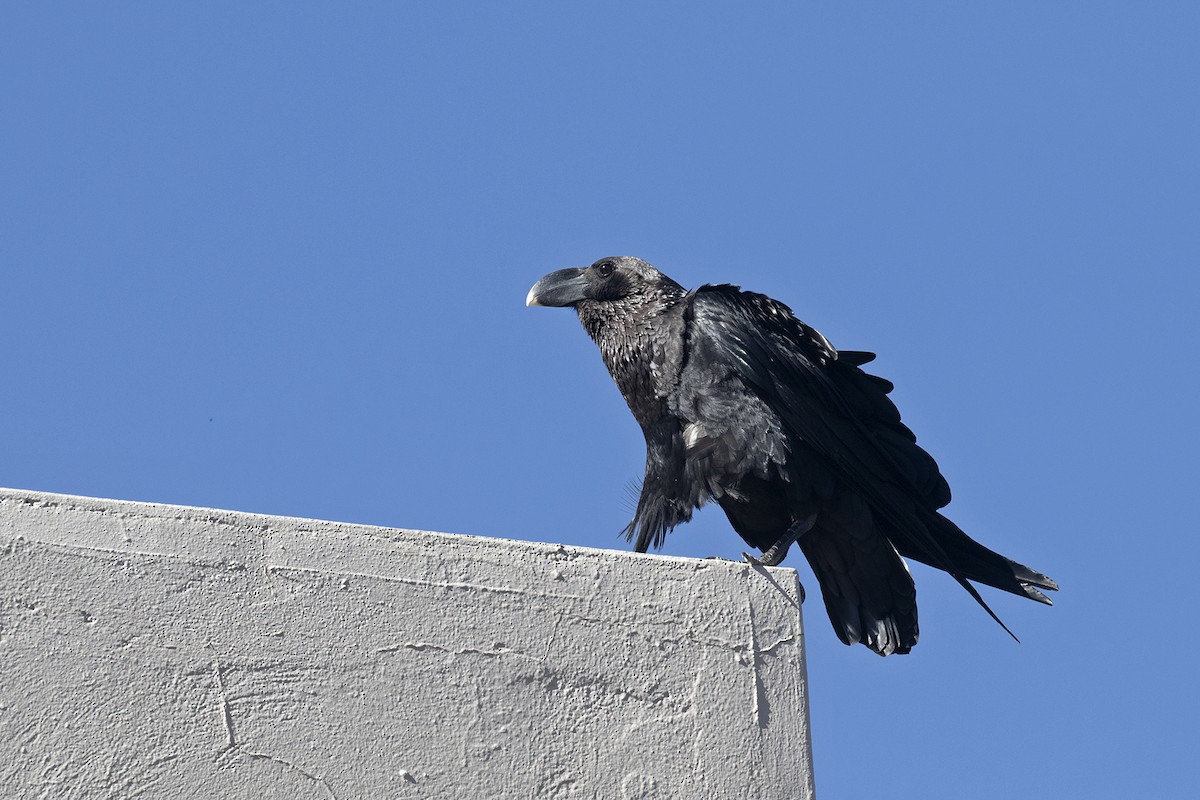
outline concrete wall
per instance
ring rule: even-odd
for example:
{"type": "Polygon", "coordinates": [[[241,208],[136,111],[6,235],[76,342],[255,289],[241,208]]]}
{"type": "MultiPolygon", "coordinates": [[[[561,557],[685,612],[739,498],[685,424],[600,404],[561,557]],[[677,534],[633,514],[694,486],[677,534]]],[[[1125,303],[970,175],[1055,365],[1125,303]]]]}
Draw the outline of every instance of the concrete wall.
{"type": "Polygon", "coordinates": [[[811,798],[812,780],[802,628],[795,572],[722,561],[685,559],[0,489],[0,785],[4,798],[811,798]]]}

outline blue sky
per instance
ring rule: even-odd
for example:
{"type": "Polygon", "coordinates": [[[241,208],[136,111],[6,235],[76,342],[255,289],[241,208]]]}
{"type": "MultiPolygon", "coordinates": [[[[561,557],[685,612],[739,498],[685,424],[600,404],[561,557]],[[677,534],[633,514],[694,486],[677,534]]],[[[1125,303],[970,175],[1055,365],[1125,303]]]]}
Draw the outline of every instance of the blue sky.
{"type": "MultiPolygon", "coordinates": [[[[1061,581],[1053,610],[993,591],[985,595],[1024,642],[1014,645],[947,576],[916,565],[923,639],[911,656],[882,659],[838,643],[818,602],[806,606],[818,792],[824,797],[1172,797],[1194,793],[1197,526],[1196,309],[1200,296],[1200,9],[1185,3],[572,4],[206,2],[4,6],[0,18],[0,334],[5,342],[0,486],[619,548],[631,507],[626,488],[643,466],[642,437],[572,313],[523,307],[526,290],[544,272],[614,254],[641,255],[687,286],[729,281],[782,299],[841,348],[874,350],[908,423],[943,467],[956,496],[947,513],[981,541],[1061,581]]],[[[742,544],[715,507],[670,537],[665,553],[737,558],[742,544]]],[[[790,559],[816,597],[806,564],[790,559]]]]}

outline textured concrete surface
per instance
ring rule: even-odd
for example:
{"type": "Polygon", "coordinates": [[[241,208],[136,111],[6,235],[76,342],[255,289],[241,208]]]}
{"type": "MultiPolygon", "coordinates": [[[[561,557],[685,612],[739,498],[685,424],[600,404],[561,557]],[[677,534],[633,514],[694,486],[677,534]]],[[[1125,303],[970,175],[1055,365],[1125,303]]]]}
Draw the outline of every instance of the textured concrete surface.
{"type": "Polygon", "coordinates": [[[803,643],[795,572],[720,561],[684,559],[0,489],[0,785],[6,798],[804,798],[813,795],[803,643]]]}

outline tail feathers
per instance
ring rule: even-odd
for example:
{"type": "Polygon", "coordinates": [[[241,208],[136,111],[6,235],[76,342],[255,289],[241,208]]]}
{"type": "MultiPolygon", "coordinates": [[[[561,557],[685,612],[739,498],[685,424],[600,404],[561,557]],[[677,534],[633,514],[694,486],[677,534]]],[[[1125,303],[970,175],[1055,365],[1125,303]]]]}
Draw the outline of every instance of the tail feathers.
{"type": "Polygon", "coordinates": [[[898,530],[892,531],[892,539],[902,555],[948,572],[957,578],[971,580],[1052,606],[1052,601],[1038,589],[1057,590],[1059,585],[1047,576],[1009,559],[985,547],[964,533],[955,523],[938,513],[932,512],[921,516],[929,535],[919,540],[898,530]]]}
{"type": "Polygon", "coordinates": [[[1045,575],[1035,571],[1026,566],[1005,558],[1005,560],[1026,596],[1038,602],[1053,606],[1053,601],[1037,588],[1055,591],[1059,589],[1057,582],[1045,575]]]}
{"type": "Polygon", "coordinates": [[[1051,605],[1051,601],[1038,588],[1057,590],[1058,584],[1046,576],[994,552],[969,537],[951,521],[935,512],[926,512],[911,526],[898,525],[889,528],[889,537],[900,553],[949,573],[989,615],[992,619],[1016,641],[1020,641],[983,599],[970,581],[974,581],[1051,605]]]}
{"type": "Polygon", "coordinates": [[[959,574],[955,572],[950,572],[951,575],[970,595],[997,624],[1016,642],[1020,643],[1019,638],[1006,625],[983,599],[974,586],[967,580],[959,574]]]}
{"type": "Polygon", "coordinates": [[[1029,584],[1023,584],[1024,592],[1025,596],[1038,602],[1046,605],[1053,606],[1053,601],[1046,595],[1029,584]]]}
{"type": "Polygon", "coordinates": [[[799,543],[819,582],[828,615],[840,639],[847,645],[862,643],[881,656],[908,653],[917,642],[918,632],[915,587],[906,565],[891,544],[871,526],[851,532],[845,529],[828,527],[819,523],[801,538],[799,543]]]}

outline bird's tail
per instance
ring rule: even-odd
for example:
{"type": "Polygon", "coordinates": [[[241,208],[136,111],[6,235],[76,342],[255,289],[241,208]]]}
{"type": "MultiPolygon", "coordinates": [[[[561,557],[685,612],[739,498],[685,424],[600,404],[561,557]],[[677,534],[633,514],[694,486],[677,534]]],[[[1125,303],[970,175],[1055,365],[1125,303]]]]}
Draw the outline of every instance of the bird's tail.
{"type": "Polygon", "coordinates": [[[846,644],[862,643],[880,655],[908,653],[917,642],[918,630],[915,585],[906,565],[896,550],[875,526],[864,503],[856,499],[843,499],[841,513],[828,508],[818,519],[817,525],[799,539],[799,543],[819,582],[827,612],[838,636],[846,644]]]}
{"type": "Polygon", "coordinates": [[[901,555],[949,572],[957,578],[963,578],[1026,597],[1048,605],[1054,604],[1040,589],[1058,590],[1058,584],[1047,576],[1001,555],[980,544],[965,533],[952,521],[935,511],[923,515],[922,521],[931,535],[931,543],[912,541],[910,537],[897,536],[894,540],[901,555]]]}

